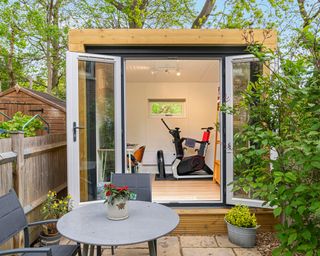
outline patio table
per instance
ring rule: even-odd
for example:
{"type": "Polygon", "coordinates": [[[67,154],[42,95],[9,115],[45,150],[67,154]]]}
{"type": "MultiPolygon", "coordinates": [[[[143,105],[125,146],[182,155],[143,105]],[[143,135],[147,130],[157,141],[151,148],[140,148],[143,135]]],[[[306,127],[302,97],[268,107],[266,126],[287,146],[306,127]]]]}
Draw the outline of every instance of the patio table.
{"type": "Polygon", "coordinates": [[[129,217],[124,220],[120,220],[116,221],[108,219],[106,215],[106,206],[102,203],[91,203],[76,209],[72,211],[60,218],[57,224],[58,231],[65,237],[71,240],[88,245],[97,246],[97,256],[101,256],[101,246],[114,246],[127,245],[145,242],[148,242],[150,256],[157,256],[156,239],[161,237],[169,233],[176,228],[179,222],[179,217],[177,213],[170,208],[160,204],[141,201],[129,201],[128,204],[129,217]]]}

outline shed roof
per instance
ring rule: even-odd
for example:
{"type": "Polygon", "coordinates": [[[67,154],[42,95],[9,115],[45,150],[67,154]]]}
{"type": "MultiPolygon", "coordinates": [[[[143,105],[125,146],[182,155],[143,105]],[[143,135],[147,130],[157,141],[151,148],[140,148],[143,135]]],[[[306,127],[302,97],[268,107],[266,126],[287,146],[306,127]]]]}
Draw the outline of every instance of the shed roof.
{"type": "Polygon", "coordinates": [[[52,106],[63,111],[64,113],[66,110],[66,102],[54,96],[47,93],[42,92],[27,88],[16,85],[15,87],[9,88],[9,89],[5,91],[0,93],[0,97],[16,91],[18,94],[20,91],[28,95],[52,106]]]}
{"type": "Polygon", "coordinates": [[[277,33],[275,30],[263,29],[71,29],[69,32],[69,51],[80,52],[85,52],[87,46],[222,46],[246,46],[249,44],[258,42],[272,49],[277,49],[277,33]]]}

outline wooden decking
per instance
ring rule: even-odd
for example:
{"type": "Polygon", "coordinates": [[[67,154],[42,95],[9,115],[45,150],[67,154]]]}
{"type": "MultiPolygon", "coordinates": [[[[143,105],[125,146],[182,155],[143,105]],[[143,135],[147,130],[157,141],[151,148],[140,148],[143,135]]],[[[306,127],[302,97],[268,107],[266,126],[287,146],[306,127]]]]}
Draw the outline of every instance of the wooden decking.
{"type": "Polygon", "coordinates": [[[161,202],[166,201],[166,202],[189,201],[205,201],[220,200],[220,184],[214,183],[211,179],[207,180],[197,179],[199,180],[171,180],[153,181],[152,188],[152,195],[153,201],[157,202],[161,202]]]}

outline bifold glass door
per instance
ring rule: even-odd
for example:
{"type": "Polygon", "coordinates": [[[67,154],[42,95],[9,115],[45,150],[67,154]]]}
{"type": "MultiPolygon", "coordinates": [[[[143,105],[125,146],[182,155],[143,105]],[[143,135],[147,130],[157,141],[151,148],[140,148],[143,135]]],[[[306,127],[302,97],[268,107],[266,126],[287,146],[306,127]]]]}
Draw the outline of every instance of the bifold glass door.
{"type": "MultiPolygon", "coordinates": [[[[238,170],[234,164],[234,157],[237,153],[237,150],[244,145],[238,145],[234,140],[235,134],[239,132],[245,124],[250,123],[250,114],[246,111],[240,109],[232,114],[226,114],[226,153],[227,189],[226,187],[227,195],[227,204],[244,204],[250,206],[260,207],[264,203],[260,200],[252,198],[253,190],[246,194],[243,190],[233,191],[233,185],[227,185],[241,176],[242,170],[238,170]]],[[[249,83],[255,81],[262,74],[263,66],[261,62],[249,55],[243,55],[239,56],[226,57],[226,105],[232,108],[240,102],[242,93],[246,90],[249,83]]]]}
{"type": "Polygon", "coordinates": [[[69,192],[76,204],[97,200],[101,199],[101,191],[104,184],[110,180],[111,173],[121,169],[121,77],[121,66],[119,57],[90,54],[73,53],[67,52],[67,94],[68,164],[68,184],[69,192]]]}

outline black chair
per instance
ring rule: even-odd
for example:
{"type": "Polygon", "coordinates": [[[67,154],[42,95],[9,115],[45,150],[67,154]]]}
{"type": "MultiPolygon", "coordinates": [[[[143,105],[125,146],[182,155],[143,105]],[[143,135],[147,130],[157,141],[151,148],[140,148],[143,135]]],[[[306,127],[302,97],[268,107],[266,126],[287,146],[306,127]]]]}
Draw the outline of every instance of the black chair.
{"type": "Polygon", "coordinates": [[[27,220],[22,207],[16,194],[14,190],[10,190],[9,193],[4,195],[0,197],[0,245],[8,240],[18,233],[23,230],[24,232],[24,248],[13,249],[9,250],[0,250],[0,255],[8,255],[17,254],[25,256],[73,256],[77,254],[81,256],[80,245],[57,245],[49,247],[30,248],[29,233],[29,227],[39,225],[50,223],[57,222],[57,220],[48,220],[36,222],[28,224],[27,220]]]}
{"type": "Polygon", "coordinates": [[[137,197],[136,200],[142,201],[146,201],[151,202],[152,200],[151,179],[151,175],[149,174],[136,173],[132,174],[114,174],[114,172],[111,176],[111,183],[117,186],[128,186],[129,190],[135,193],[136,193],[137,197]]]}
{"type": "MultiPolygon", "coordinates": [[[[135,173],[127,174],[118,174],[112,173],[111,176],[111,183],[117,186],[128,186],[129,190],[137,194],[137,198],[135,199],[141,201],[145,201],[152,202],[151,176],[150,174],[135,173]]],[[[111,247],[112,255],[114,255],[114,248],[113,246],[111,247]]],[[[154,243],[156,243],[155,240],[154,243]]]]}

